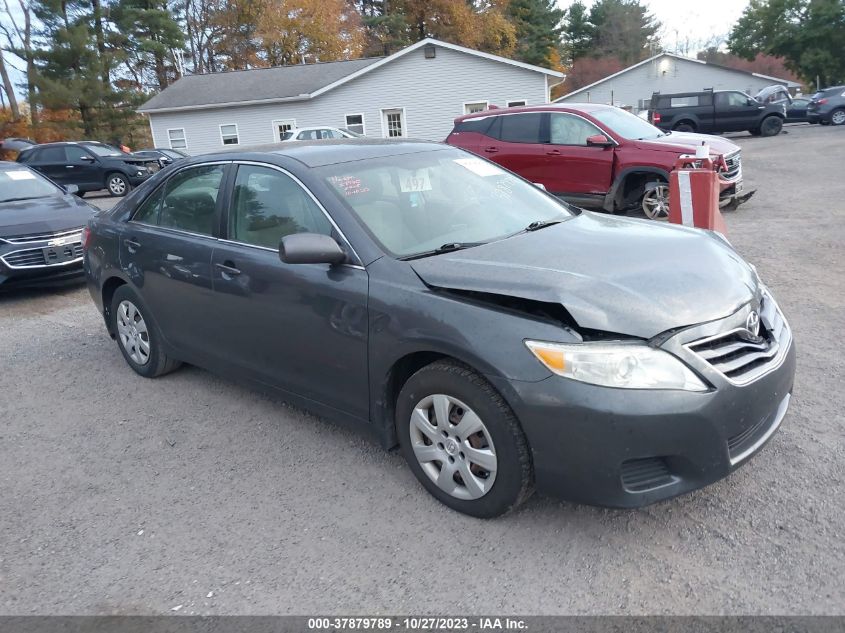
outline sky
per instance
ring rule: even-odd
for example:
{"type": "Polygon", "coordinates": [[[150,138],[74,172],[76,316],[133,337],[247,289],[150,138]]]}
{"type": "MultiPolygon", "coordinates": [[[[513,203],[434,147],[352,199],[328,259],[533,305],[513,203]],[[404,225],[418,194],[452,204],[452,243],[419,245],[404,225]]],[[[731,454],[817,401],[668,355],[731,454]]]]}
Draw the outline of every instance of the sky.
{"type": "MultiPolygon", "coordinates": [[[[710,44],[713,38],[722,38],[728,34],[748,4],[748,0],[642,0],[642,4],[663,24],[659,34],[662,45],[666,50],[694,56],[696,52],[710,44]]],[[[558,0],[558,5],[562,8],[566,8],[575,0],[558,0]]],[[[581,0],[589,7],[595,0],[581,0]]]]}

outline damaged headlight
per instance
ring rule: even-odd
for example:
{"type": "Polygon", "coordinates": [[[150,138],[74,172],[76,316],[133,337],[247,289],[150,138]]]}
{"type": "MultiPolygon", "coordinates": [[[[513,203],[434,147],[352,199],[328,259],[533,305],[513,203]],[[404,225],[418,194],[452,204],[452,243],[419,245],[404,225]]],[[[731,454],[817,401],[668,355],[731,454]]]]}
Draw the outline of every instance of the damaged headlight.
{"type": "Polygon", "coordinates": [[[562,344],[537,341],[526,341],[526,345],[536,358],[555,374],[568,378],[591,384],[609,387],[637,389],[670,389],[692,391],[707,391],[707,387],[687,366],[670,353],[641,344],[594,343],[562,344]]]}

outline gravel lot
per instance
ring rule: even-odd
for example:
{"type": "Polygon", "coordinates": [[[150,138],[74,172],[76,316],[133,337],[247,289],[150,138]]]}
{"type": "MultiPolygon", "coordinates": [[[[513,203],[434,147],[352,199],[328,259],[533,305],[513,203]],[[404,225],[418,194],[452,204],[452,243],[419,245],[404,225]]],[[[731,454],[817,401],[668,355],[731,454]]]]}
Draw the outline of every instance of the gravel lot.
{"type": "Polygon", "coordinates": [[[845,129],[801,125],[773,139],[737,137],[744,150],[746,186],[760,189],[750,203],[727,215],[730,239],[769,284],[792,322],[799,352],[795,398],[781,431],[753,462],[723,482],[685,497],[637,511],[616,511],[577,506],[535,496],[521,511],[496,521],[478,521],[450,511],[425,494],[397,453],[387,453],[365,438],[190,366],[159,380],[140,379],[124,362],[83,287],[0,296],[0,412],[0,614],[98,614],[179,613],[228,614],[344,613],[699,614],[845,614],[845,453],[843,427],[845,371],[845,178],[845,129]]]}

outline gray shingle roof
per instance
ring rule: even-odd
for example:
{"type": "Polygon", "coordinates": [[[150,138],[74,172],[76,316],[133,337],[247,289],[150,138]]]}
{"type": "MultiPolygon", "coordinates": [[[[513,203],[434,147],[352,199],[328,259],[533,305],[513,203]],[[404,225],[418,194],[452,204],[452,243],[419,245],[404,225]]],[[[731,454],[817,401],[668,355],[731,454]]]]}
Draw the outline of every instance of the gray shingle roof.
{"type": "Polygon", "coordinates": [[[345,61],[317,63],[248,70],[185,76],[148,101],[139,110],[143,112],[165,109],[230,104],[237,102],[303,98],[317,90],[356,72],[378,61],[383,58],[367,58],[345,61]]]}

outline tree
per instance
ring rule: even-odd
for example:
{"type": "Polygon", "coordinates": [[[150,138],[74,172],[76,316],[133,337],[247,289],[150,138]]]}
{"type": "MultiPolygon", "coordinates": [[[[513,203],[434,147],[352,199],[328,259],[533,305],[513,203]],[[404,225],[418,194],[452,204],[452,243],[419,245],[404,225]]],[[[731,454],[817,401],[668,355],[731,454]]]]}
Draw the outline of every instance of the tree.
{"type": "Polygon", "coordinates": [[[555,58],[559,59],[560,55],[562,27],[561,22],[566,12],[558,8],[555,0],[510,0],[507,8],[506,15],[515,28],[516,45],[515,54],[516,58],[524,62],[539,66],[553,67],[555,58]]]}
{"type": "Polygon", "coordinates": [[[2,86],[10,105],[10,109],[13,119],[20,119],[20,111],[18,106],[16,94],[8,73],[2,49],[0,49],[0,80],[2,80],[2,86]]]}
{"type": "Polygon", "coordinates": [[[845,48],[845,3],[841,0],[752,0],[731,32],[728,45],[730,52],[747,59],[752,59],[759,53],[783,57],[787,66],[809,82],[814,82],[818,79],[824,86],[845,82],[845,57],[842,53],[845,48]]]}
{"type": "Polygon", "coordinates": [[[787,67],[784,59],[770,55],[759,53],[751,60],[745,59],[718,49],[717,47],[710,47],[697,53],[697,59],[711,63],[749,72],[753,72],[799,82],[800,78],[791,70],[787,67]]]}
{"type": "Polygon", "coordinates": [[[570,5],[567,11],[562,29],[562,38],[564,53],[571,64],[581,58],[591,54],[591,48],[595,29],[589,20],[588,8],[579,0],[570,5]]]}
{"type": "Polygon", "coordinates": [[[138,89],[153,88],[160,91],[165,88],[179,75],[175,65],[175,51],[181,50],[185,43],[182,29],[175,19],[165,0],[117,0],[110,13],[116,29],[112,42],[122,53],[121,57],[127,72],[135,79],[135,84],[138,89]]]}
{"type": "Polygon", "coordinates": [[[7,45],[4,49],[26,62],[26,74],[27,102],[29,107],[30,119],[33,129],[37,128],[39,123],[36,82],[37,74],[35,54],[35,48],[33,42],[32,16],[33,10],[28,0],[18,0],[18,4],[22,17],[22,22],[16,20],[9,4],[9,0],[3,0],[5,11],[9,21],[8,25],[0,25],[0,29],[5,35],[7,45]]]}
{"type": "Polygon", "coordinates": [[[599,0],[590,8],[589,21],[592,25],[591,54],[595,57],[614,57],[629,65],[639,62],[653,54],[657,47],[657,34],[660,24],[638,0],[599,0]]]}

